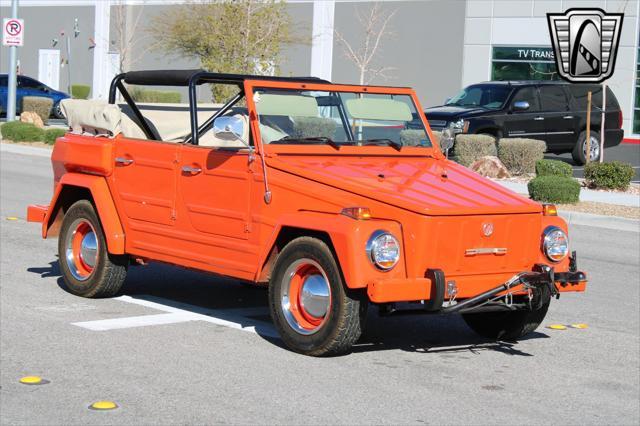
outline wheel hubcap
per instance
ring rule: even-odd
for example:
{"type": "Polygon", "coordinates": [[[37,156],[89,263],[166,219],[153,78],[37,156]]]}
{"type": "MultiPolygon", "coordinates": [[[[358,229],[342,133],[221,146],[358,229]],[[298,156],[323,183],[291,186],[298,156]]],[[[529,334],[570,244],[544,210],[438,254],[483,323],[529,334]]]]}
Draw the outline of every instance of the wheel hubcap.
{"type": "MultiPolygon", "coordinates": [[[[590,144],[590,155],[589,160],[599,160],[600,148],[599,142],[595,137],[591,136],[590,139],[591,139],[590,144]]],[[[587,148],[586,139],[583,145],[583,153],[586,160],[587,152],[587,148]]]]}
{"type": "Polygon", "coordinates": [[[98,260],[98,242],[95,231],[92,225],[84,219],[77,219],[70,228],[74,230],[66,236],[66,261],[69,271],[76,280],[81,281],[87,280],[93,272],[98,260]]]}
{"type": "Polygon", "coordinates": [[[284,274],[281,298],[281,308],[288,325],[297,332],[304,335],[309,335],[318,331],[324,324],[330,315],[331,295],[330,285],[325,273],[317,262],[310,259],[300,259],[289,266],[284,274]]]}

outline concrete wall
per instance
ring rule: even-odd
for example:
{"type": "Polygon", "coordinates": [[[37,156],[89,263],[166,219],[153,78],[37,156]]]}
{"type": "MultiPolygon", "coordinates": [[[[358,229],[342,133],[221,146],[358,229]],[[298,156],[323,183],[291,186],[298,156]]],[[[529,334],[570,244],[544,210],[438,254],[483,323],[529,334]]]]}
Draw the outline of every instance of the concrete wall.
{"type": "MultiPolygon", "coordinates": [[[[25,33],[24,46],[18,49],[18,57],[22,74],[36,78],[38,77],[38,69],[39,49],[59,49],[61,58],[67,59],[66,41],[59,34],[63,28],[71,37],[71,63],[72,83],[92,85],[93,61],[93,52],[89,38],[93,36],[94,16],[94,8],[90,6],[64,6],[50,7],[44,6],[42,7],[21,7],[19,11],[19,18],[25,19],[25,33]],[[73,38],[74,18],[78,18],[80,34],[77,38],[73,38]],[[59,41],[57,46],[53,47],[51,42],[56,37],[59,41]]],[[[0,73],[8,73],[9,59],[9,48],[2,46],[0,50],[0,73]]],[[[60,68],[60,78],[59,89],[66,92],[68,82],[67,65],[60,68]]],[[[10,15],[11,7],[2,6],[0,10],[0,16],[5,17],[10,15]]]]}
{"type": "MultiPolygon", "coordinates": [[[[390,28],[394,35],[383,40],[378,58],[375,62],[376,66],[391,66],[397,68],[389,73],[393,78],[387,79],[379,78],[373,79],[372,84],[410,86],[416,89],[423,107],[442,104],[445,99],[455,94],[461,87],[465,1],[398,1],[383,3],[383,8],[387,13],[397,10],[390,23],[390,28]]],[[[358,45],[362,39],[362,30],[356,18],[356,10],[366,13],[370,6],[365,2],[338,2],[335,8],[335,29],[339,32],[353,45],[358,45]]],[[[358,83],[359,76],[357,68],[346,58],[341,44],[334,38],[332,82],[358,83]]]]}
{"type": "Polygon", "coordinates": [[[492,46],[551,46],[546,13],[561,13],[572,7],[590,7],[601,8],[608,12],[621,12],[625,14],[615,68],[614,74],[607,82],[617,97],[623,112],[625,135],[629,137],[632,133],[632,126],[636,72],[636,58],[638,47],[638,35],[640,31],[639,14],[639,0],[617,1],[607,0],[597,1],[534,0],[488,0],[484,1],[467,1],[465,25],[463,76],[462,81],[463,86],[490,79],[491,69],[492,46]]]}

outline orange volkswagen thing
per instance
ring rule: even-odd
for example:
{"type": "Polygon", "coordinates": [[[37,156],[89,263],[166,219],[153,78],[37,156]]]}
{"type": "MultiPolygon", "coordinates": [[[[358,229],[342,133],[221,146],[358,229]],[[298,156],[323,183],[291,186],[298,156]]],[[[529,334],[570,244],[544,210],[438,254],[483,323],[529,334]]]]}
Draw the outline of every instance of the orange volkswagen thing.
{"type": "Polygon", "coordinates": [[[340,85],[313,78],[282,78],[209,73],[199,70],[128,72],[114,78],[108,103],[67,99],[62,105],[71,131],[57,140],[52,156],[55,192],[49,205],[29,205],[28,220],[42,223],[43,238],[57,236],[61,270],[68,292],[85,297],[109,297],[119,292],[129,267],[149,261],[163,262],[252,282],[268,288],[270,315],[285,344],[295,351],[315,356],[344,353],[360,338],[370,303],[378,305],[381,314],[412,313],[442,314],[459,313],[474,331],[490,339],[515,340],[533,331],[545,317],[551,298],[565,291],[585,291],[586,275],[578,270],[575,252],[570,253],[567,226],[550,204],[544,206],[516,194],[445,158],[434,139],[413,89],[404,88],[340,85]],[[189,109],[182,105],[137,105],[126,90],[130,85],[183,86],[189,94],[189,109]],[[223,103],[202,102],[199,98],[211,98],[211,87],[223,103]]]}

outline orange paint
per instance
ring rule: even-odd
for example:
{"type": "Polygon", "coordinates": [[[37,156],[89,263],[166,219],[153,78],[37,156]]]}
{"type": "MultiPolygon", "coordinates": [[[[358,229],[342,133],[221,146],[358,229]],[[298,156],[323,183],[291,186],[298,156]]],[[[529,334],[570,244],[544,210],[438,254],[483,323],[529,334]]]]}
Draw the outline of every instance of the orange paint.
{"type": "MultiPolygon", "coordinates": [[[[247,149],[233,150],[127,138],[98,138],[68,134],[57,141],[52,157],[56,190],[49,206],[29,206],[27,220],[43,223],[43,238],[61,214],[59,197],[65,187],[87,188],[96,206],[111,253],[164,262],[256,282],[267,280],[279,237],[287,232],[320,236],[331,245],[347,287],[365,289],[372,302],[427,300],[430,296],[431,282],[425,275],[427,269],[442,269],[447,279],[456,280],[459,299],[475,296],[504,282],[517,273],[531,270],[536,263],[551,264],[541,250],[541,232],[551,224],[566,231],[566,223],[558,216],[543,215],[543,207],[444,158],[422,113],[418,115],[433,142],[433,148],[404,146],[400,151],[388,146],[342,146],[339,150],[327,145],[263,145],[252,93],[255,88],[276,88],[409,95],[419,111],[423,111],[413,89],[246,80],[244,86],[256,156],[252,159],[247,149]],[[401,258],[396,267],[386,273],[373,266],[365,250],[367,241],[376,229],[391,232],[400,242],[401,258]],[[264,180],[260,155],[264,155],[272,201],[264,202],[264,180]]],[[[553,264],[557,272],[568,271],[569,259],[553,264]]],[[[585,291],[583,284],[558,288],[562,291],[585,291]]],[[[315,321],[300,313],[299,323],[315,321]]]]}

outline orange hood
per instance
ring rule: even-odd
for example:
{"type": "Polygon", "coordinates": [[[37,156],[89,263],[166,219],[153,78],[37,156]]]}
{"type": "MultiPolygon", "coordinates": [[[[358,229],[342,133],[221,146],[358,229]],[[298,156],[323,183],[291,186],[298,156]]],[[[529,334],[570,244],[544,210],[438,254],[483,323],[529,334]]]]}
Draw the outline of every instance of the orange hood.
{"type": "Polygon", "coordinates": [[[541,205],[517,194],[451,161],[426,157],[417,157],[395,156],[391,157],[369,156],[321,155],[279,155],[269,158],[268,163],[270,167],[284,171],[381,202],[426,215],[456,215],[522,213],[541,213],[541,205]]]}

